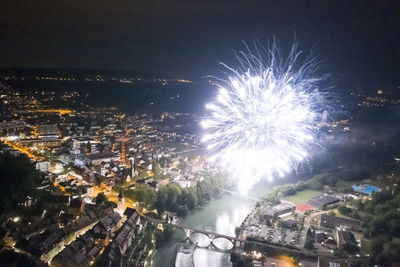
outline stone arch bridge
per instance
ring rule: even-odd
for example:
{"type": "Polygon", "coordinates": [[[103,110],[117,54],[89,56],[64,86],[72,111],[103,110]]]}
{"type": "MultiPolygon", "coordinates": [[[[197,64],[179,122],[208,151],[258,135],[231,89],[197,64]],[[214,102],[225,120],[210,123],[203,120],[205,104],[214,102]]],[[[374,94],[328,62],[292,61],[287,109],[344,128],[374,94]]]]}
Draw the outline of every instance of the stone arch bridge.
{"type": "Polygon", "coordinates": [[[168,225],[177,229],[182,230],[185,234],[187,239],[190,239],[190,236],[194,234],[202,234],[206,236],[210,239],[210,243],[207,245],[196,245],[199,247],[206,247],[213,246],[220,250],[231,250],[236,247],[243,247],[243,243],[247,240],[239,238],[214,232],[215,231],[209,231],[181,225],[169,223],[165,221],[141,215],[142,217],[151,222],[159,224],[168,225]],[[220,240],[223,239],[230,241],[231,246],[227,248],[223,248],[218,244],[217,240],[220,240]]]}

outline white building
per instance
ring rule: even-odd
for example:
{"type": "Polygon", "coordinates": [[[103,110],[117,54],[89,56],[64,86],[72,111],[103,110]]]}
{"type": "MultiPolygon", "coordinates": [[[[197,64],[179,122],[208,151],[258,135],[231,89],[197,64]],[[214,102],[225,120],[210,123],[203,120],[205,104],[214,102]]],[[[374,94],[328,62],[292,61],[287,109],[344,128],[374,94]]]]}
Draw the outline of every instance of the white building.
{"type": "Polygon", "coordinates": [[[125,209],[125,198],[122,193],[122,191],[120,191],[118,197],[118,201],[117,206],[118,212],[122,215],[124,213],[125,209]]]}
{"type": "Polygon", "coordinates": [[[50,170],[50,162],[46,161],[41,161],[43,162],[37,162],[36,165],[36,169],[41,171],[42,172],[49,172],[50,170]]]}
{"type": "Polygon", "coordinates": [[[58,184],[59,183],[68,181],[68,175],[66,174],[62,175],[57,175],[55,179],[55,182],[58,184]]]}

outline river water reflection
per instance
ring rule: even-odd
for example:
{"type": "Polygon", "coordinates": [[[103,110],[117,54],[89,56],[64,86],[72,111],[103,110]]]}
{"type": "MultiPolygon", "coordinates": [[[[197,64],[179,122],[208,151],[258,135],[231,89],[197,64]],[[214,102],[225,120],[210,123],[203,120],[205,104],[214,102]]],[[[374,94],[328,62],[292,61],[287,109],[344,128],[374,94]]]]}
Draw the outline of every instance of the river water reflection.
{"type": "MultiPolygon", "coordinates": [[[[220,198],[212,200],[209,203],[189,214],[179,224],[199,229],[209,230],[228,235],[235,236],[235,227],[240,225],[245,218],[255,206],[256,198],[260,198],[264,196],[275,186],[280,186],[278,184],[295,183],[301,180],[306,180],[310,178],[312,174],[308,174],[301,177],[293,176],[273,182],[262,181],[254,186],[250,191],[247,196],[242,196],[238,194],[225,194],[220,198]]],[[[203,248],[196,248],[193,254],[193,263],[194,267],[210,267],[231,266],[230,257],[230,253],[223,253],[203,248]]],[[[185,236],[182,231],[177,230],[172,239],[157,251],[153,259],[153,267],[175,267],[176,247],[183,242],[185,236]]],[[[182,261],[177,264],[177,267],[192,267],[191,262],[191,257],[181,257],[182,261]]],[[[203,242],[205,240],[198,240],[203,242]]]]}
{"type": "MultiPolygon", "coordinates": [[[[255,205],[255,201],[245,197],[235,194],[228,195],[224,194],[221,198],[213,200],[199,209],[188,215],[182,220],[180,224],[200,229],[214,231],[218,233],[235,236],[235,227],[239,225],[255,205]]],[[[205,248],[196,248],[193,254],[194,267],[225,266],[229,266],[230,262],[230,254],[213,251],[205,248]]],[[[175,264],[176,245],[180,243],[184,236],[183,231],[177,230],[172,240],[159,249],[155,257],[153,266],[157,267],[174,266],[175,264]]],[[[187,258],[186,256],[178,266],[188,266],[187,258]]],[[[204,239],[204,237],[194,235],[194,238],[204,239]]],[[[205,240],[198,240],[203,244],[205,240]]]]}
{"type": "MultiPolygon", "coordinates": [[[[209,230],[228,235],[235,236],[235,227],[240,225],[245,218],[255,206],[255,199],[266,194],[271,189],[271,183],[262,183],[257,186],[248,194],[251,198],[237,194],[225,194],[220,198],[212,200],[209,203],[189,214],[179,224],[199,229],[209,230]]],[[[204,248],[196,248],[193,254],[193,262],[195,267],[226,266],[231,266],[229,253],[224,253],[211,250],[204,248]]],[[[175,266],[176,248],[178,244],[182,244],[185,235],[182,231],[177,230],[173,237],[173,239],[158,250],[153,260],[153,267],[164,267],[175,266]]],[[[182,267],[191,266],[190,257],[182,257],[177,267],[182,267]]],[[[204,237],[199,235],[198,237],[202,244],[205,242],[204,237]]],[[[196,239],[195,235],[192,239],[196,239]]],[[[221,243],[221,239],[217,242],[221,243]]]]}

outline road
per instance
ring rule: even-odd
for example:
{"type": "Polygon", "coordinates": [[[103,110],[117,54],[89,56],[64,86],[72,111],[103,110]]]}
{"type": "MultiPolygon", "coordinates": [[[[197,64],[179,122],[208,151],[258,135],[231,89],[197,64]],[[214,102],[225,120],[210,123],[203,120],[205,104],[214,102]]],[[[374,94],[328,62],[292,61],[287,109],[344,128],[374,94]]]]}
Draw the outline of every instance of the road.
{"type": "Polygon", "coordinates": [[[314,213],[309,216],[306,217],[304,221],[304,228],[303,233],[300,239],[299,247],[302,249],[303,249],[306,240],[307,230],[310,226],[311,219],[320,215],[326,213],[326,211],[321,211],[314,213]]]}

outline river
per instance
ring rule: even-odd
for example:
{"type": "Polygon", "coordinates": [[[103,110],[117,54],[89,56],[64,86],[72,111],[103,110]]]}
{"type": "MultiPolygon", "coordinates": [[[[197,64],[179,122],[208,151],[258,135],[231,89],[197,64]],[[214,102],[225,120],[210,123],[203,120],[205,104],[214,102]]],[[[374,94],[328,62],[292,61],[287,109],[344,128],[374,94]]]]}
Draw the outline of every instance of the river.
{"type": "MultiPolygon", "coordinates": [[[[207,230],[211,230],[223,234],[235,236],[235,227],[240,225],[244,219],[251,211],[255,206],[255,200],[235,193],[223,195],[219,198],[211,201],[200,208],[189,214],[181,221],[181,225],[207,230]]],[[[202,248],[195,248],[193,255],[193,262],[195,267],[206,267],[231,266],[229,253],[224,253],[202,248]]],[[[158,250],[153,260],[153,267],[171,267],[175,266],[176,248],[178,244],[182,244],[184,237],[183,231],[177,230],[172,239],[158,250]]],[[[260,197],[266,194],[272,187],[271,183],[263,182],[254,187],[254,189],[250,191],[248,195],[254,198],[260,197]]],[[[181,257],[181,260],[176,267],[190,267],[190,257],[181,257]]]]}

